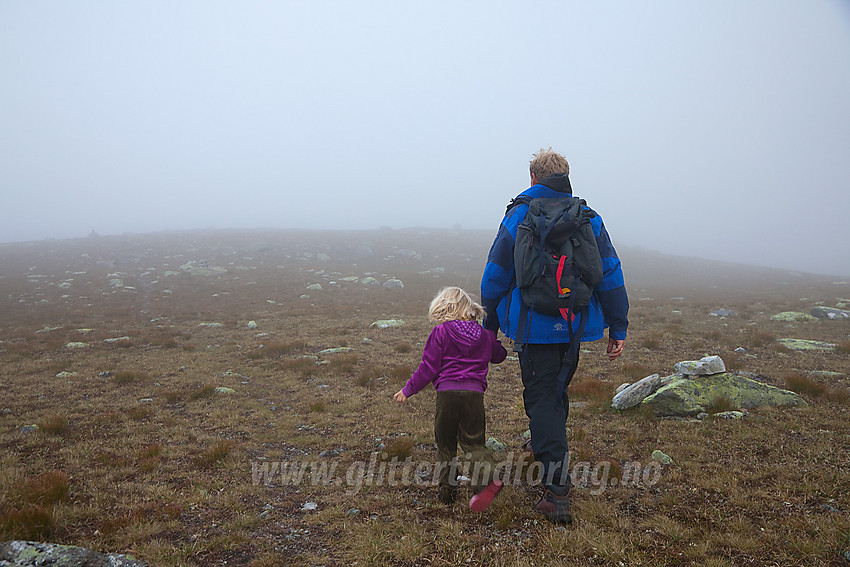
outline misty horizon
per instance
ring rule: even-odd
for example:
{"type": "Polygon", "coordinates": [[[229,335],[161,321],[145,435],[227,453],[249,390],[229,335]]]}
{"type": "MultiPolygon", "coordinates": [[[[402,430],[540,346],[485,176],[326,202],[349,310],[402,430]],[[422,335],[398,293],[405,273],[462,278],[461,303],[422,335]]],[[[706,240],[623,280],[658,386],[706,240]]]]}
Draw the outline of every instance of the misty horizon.
{"type": "Polygon", "coordinates": [[[759,0],[745,4],[615,3],[615,7],[549,2],[521,5],[463,4],[399,5],[385,2],[308,4],[260,2],[245,6],[223,3],[46,5],[35,1],[0,4],[0,211],[0,243],[84,237],[93,230],[104,236],[204,229],[295,229],[460,228],[495,232],[509,200],[528,187],[528,161],[539,148],[552,146],[570,161],[573,190],[602,216],[616,246],[645,248],[668,254],[822,274],[850,275],[850,227],[843,218],[850,205],[845,173],[850,134],[850,6],[838,0],[807,3],[759,0]]]}

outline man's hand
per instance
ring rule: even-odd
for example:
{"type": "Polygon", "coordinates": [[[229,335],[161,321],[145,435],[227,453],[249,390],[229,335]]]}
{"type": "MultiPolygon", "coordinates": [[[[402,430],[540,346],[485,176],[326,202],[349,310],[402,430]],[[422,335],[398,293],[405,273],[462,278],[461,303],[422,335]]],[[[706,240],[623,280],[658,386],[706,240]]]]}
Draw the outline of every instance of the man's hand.
{"type": "Polygon", "coordinates": [[[625,343],[625,340],[609,339],[607,350],[609,360],[613,361],[621,355],[623,351],[625,343]]]}
{"type": "Polygon", "coordinates": [[[406,403],[407,397],[403,394],[403,390],[399,390],[398,392],[394,394],[393,399],[398,402],[404,404],[406,403]]]}

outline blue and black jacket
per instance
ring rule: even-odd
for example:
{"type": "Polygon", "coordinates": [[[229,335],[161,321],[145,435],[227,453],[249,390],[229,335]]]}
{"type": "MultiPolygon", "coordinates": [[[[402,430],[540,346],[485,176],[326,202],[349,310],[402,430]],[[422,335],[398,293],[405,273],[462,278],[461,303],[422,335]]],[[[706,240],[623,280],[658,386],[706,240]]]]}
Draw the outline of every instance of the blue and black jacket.
{"type": "MultiPolygon", "coordinates": [[[[482,280],[481,289],[482,302],[488,314],[484,324],[485,328],[495,331],[500,327],[506,336],[516,341],[522,302],[519,290],[515,284],[514,247],[518,225],[523,221],[528,210],[528,204],[521,204],[510,209],[502,220],[497,235],[489,253],[482,280]]],[[[620,262],[601,218],[597,213],[591,222],[601,256],[603,269],[603,280],[595,289],[588,310],[588,318],[581,341],[587,342],[602,339],[604,328],[608,328],[609,339],[625,340],[627,334],[629,305],[620,262]]],[[[531,316],[520,342],[535,344],[568,343],[570,333],[563,318],[529,311],[531,316]]],[[[567,174],[553,174],[521,193],[533,198],[570,197],[572,192],[567,174]]],[[[572,323],[574,331],[579,329],[581,316],[577,314],[572,323]]]]}

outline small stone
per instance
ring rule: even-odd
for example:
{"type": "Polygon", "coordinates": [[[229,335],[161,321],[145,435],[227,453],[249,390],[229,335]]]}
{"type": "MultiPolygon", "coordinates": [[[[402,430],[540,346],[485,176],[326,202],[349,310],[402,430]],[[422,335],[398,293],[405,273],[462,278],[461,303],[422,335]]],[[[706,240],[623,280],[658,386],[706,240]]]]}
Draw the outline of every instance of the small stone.
{"type": "Polygon", "coordinates": [[[489,449],[495,453],[504,453],[507,449],[507,445],[501,442],[497,439],[493,437],[489,437],[487,441],[485,446],[489,449]]]}
{"type": "Polygon", "coordinates": [[[76,372],[63,371],[57,374],[56,373],[56,378],[67,378],[75,376],[77,376],[76,372]]]}
{"type": "Polygon", "coordinates": [[[673,464],[673,459],[669,456],[659,450],[654,450],[651,455],[652,460],[660,463],[666,465],[673,464]]]}
{"type": "Polygon", "coordinates": [[[383,287],[389,289],[403,289],[405,284],[399,279],[395,278],[391,278],[384,282],[383,287]]]}
{"type": "Polygon", "coordinates": [[[104,343],[108,343],[109,344],[118,342],[122,341],[126,341],[130,340],[130,336],[120,336],[122,337],[108,338],[103,340],[104,343]]]}
{"type": "Polygon", "coordinates": [[[746,349],[742,347],[738,347],[733,351],[740,354],[742,354],[747,353],[747,349],[746,349]]]}
{"type": "Polygon", "coordinates": [[[345,353],[353,351],[354,349],[350,347],[336,347],[334,348],[330,348],[321,350],[318,354],[322,355],[323,354],[332,354],[345,353]]]}
{"type": "Polygon", "coordinates": [[[402,326],[406,323],[400,319],[388,319],[386,320],[378,320],[372,323],[369,327],[385,328],[402,326]]]}
{"type": "Polygon", "coordinates": [[[217,387],[214,391],[218,394],[227,395],[231,395],[235,393],[235,390],[232,389],[227,387],[217,387]]]}
{"type": "Polygon", "coordinates": [[[709,414],[706,412],[701,412],[695,417],[699,420],[703,420],[709,417],[709,414]]]}
{"type": "Polygon", "coordinates": [[[310,511],[317,510],[318,506],[319,505],[315,502],[306,502],[301,506],[301,511],[310,511]]]}
{"type": "Polygon", "coordinates": [[[358,508],[351,508],[346,512],[347,516],[352,517],[360,516],[361,512],[358,508]]]}
{"type": "Polygon", "coordinates": [[[218,322],[203,322],[198,325],[198,327],[213,328],[219,328],[223,327],[223,324],[218,322]]]}
{"type": "Polygon", "coordinates": [[[26,425],[21,427],[20,430],[21,433],[30,433],[34,432],[39,431],[39,426],[35,424],[29,424],[31,425],[26,425]]]}
{"type": "Polygon", "coordinates": [[[312,291],[319,291],[323,290],[323,288],[320,283],[315,283],[307,286],[307,290],[312,291]]]}
{"type": "Polygon", "coordinates": [[[257,329],[258,327],[256,321],[252,320],[247,323],[247,327],[250,329],[257,329]]]}
{"type": "Polygon", "coordinates": [[[370,286],[379,286],[382,284],[376,278],[372,277],[366,277],[362,279],[361,278],[360,283],[361,285],[370,286]]]}
{"type": "Polygon", "coordinates": [[[361,342],[364,344],[372,344],[374,341],[371,339],[367,337],[364,337],[361,342]]]}
{"type": "Polygon", "coordinates": [[[661,386],[661,379],[659,374],[652,374],[625,388],[614,396],[612,403],[612,407],[619,410],[625,410],[640,404],[644,399],[656,391],[661,386]]]}
{"type": "Polygon", "coordinates": [[[708,356],[696,361],[684,361],[680,362],[675,365],[675,373],[683,375],[688,375],[701,376],[721,373],[726,371],[725,362],[718,356],[708,356]]]}
{"type": "Polygon", "coordinates": [[[741,419],[744,417],[744,413],[740,411],[726,411],[724,412],[719,412],[711,415],[713,418],[730,419],[741,419]]]}
{"type": "Polygon", "coordinates": [[[709,313],[710,316],[723,317],[732,317],[738,314],[734,311],[726,309],[719,309],[709,313]]]}
{"type": "Polygon", "coordinates": [[[72,349],[79,349],[88,347],[89,345],[88,343],[80,342],[70,342],[65,345],[65,348],[72,349]]]}

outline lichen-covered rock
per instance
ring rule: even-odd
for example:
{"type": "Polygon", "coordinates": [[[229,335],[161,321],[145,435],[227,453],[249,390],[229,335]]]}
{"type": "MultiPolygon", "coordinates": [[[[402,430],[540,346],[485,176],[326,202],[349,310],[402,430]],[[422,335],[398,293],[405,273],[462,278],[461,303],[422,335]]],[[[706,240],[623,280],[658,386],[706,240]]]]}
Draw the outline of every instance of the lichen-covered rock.
{"type": "Polygon", "coordinates": [[[248,328],[253,330],[258,328],[258,324],[253,320],[252,320],[248,322],[247,325],[248,328]]]}
{"type": "Polygon", "coordinates": [[[360,282],[361,285],[370,286],[379,286],[381,285],[380,281],[373,277],[369,276],[361,279],[360,282]]]}
{"type": "Polygon", "coordinates": [[[732,410],[734,411],[729,411],[719,412],[711,415],[713,418],[728,419],[741,419],[744,417],[744,413],[740,411],[736,411],[732,410]]]}
{"type": "Polygon", "coordinates": [[[646,398],[642,403],[653,410],[657,416],[695,416],[707,410],[717,399],[728,399],[735,408],[751,408],[763,406],[780,406],[807,407],[807,403],[796,393],[771,386],[737,374],[721,373],[691,378],[677,378],[646,398]]]}
{"type": "Polygon", "coordinates": [[[801,339],[785,338],[783,339],[777,339],[777,342],[790,350],[801,351],[834,350],[836,344],[820,341],[801,339]]]}
{"type": "Polygon", "coordinates": [[[105,554],[81,547],[28,541],[7,541],[0,544],[0,567],[77,567],[81,566],[92,567],[146,567],[145,563],[135,559],[131,556],[111,553],[105,554]]]}
{"type": "Polygon", "coordinates": [[[665,465],[669,465],[673,463],[673,459],[668,455],[659,450],[654,450],[651,455],[651,459],[655,461],[665,465]]]}
{"type": "MultiPolygon", "coordinates": [[[[182,265],[178,268],[182,272],[194,276],[208,277],[227,273],[227,269],[223,267],[209,266],[205,261],[197,262],[192,261],[182,265]]],[[[170,275],[167,271],[164,275],[170,275]]]]}
{"type": "Polygon", "coordinates": [[[684,361],[680,362],[675,365],[675,373],[683,375],[691,375],[698,376],[722,373],[726,371],[725,362],[718,356],[708,356],[696,361],[684,361]]]}
{"type": "Polygon", "coordinates": [[[315,283],[307,286],[307,290],[312,291],[319,291],[323,290],[323,288],[320,283],[315,283]]]}
{"type": "Polygon", "coordinates": [[[813,321],[818,320],[814,316],[805,313],[792,311],[778,313],[772,316],[771,320],[787,322],[800,322],[813,321]]]}
{"type": "Polygon", "coordinates": [[[215,390],[216,393],[222,395],[231,395],[235,393],[235,390],[232,389],[227,387],[217,387],[215,390]]]}
{"type": "Polygon", "coordinates": [[[384,282],[383,287],[389,289],[403,289],[405,284],[399,279],[395,278],[391,278],[384,282]]]}
{"type": "Polygon", "coordinates": [[[507,449],[507,445],[501,442],[497,439],[493,437],[489,437],[487,441],[485,446],[493,452],[496,453],[504,453],[507,449]]]}
{"type": "Polygon", "coordinates": [[[820,306],[816,306],[811,311],[811,315],[817,318],[824,319],[850,319],[850,311],[835,308],[831,308],[820,306]]]}
{"type": "Polygon", "coordinates": [[[78,349],[85,348],[89,346],[89,344],[82,342],[70,342],[65,345],[65,348],[72,349],[78,349]]]}

